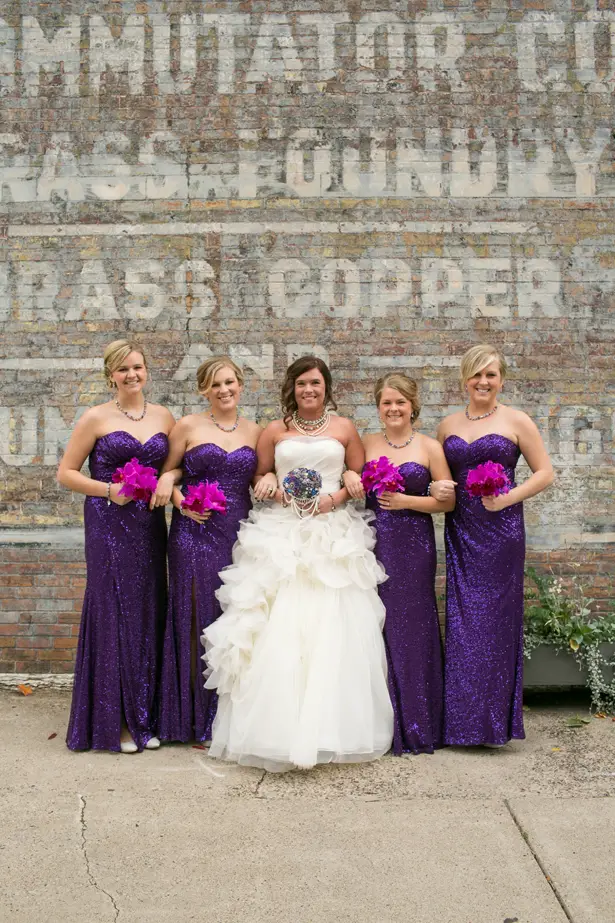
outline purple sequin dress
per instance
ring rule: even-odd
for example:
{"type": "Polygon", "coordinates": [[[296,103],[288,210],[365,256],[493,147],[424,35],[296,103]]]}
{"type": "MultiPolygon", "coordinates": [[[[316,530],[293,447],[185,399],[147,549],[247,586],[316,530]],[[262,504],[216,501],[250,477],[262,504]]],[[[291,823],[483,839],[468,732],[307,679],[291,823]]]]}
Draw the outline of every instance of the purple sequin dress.
{"type": "MultiPolygon", "coordinates": [[[[131,734],[140,751],[155,733],[155,696],[166,604],[166,525],[163,507],[150,511],[144,501],[134,501],[122,506],[107,503],[106,498],[86,497],[84,508],[87,579],[75,668],[75,677],[67,744],[71,750],[101,749],[119,752],[122,711],[131,734]]],[[[143,444],[127,432],[119,430],[105,435],[96,441],[89,458],[89,468],[92,479],[109,482],[116,469],[135,457],[143,464],[160,470],[168,452],[168,440],[163,432],[156,434],[143,444]]]]}
{"type": "MultiPolygon", "coordinates": [[[[388,684],[395,717],[393,744],[393,753],[431,753],[442,745],[443,680],[442,651],[435,594],[436,548],[432,515],[409,510],[386,511],[382,509],[373,495],[368,495],[367,507],[375,512],[377,540],[375,554],[387,573],[389,579],[379,586],[379,594],[386,608],[386,617],[383,631],[388,665],[388,684]]],[[[398,467],[405,481],[405,494],[426,496],[431,473],[422,465],[414,462],[405,462],[398,467]]]]}
{"type": "Polygon", "coordinates": [[[250,486],[256,470],[256,451],[247,445],[228,453],[214,443],[205,443],[188,450],[183,459],[183,488],[204,481],[217,481],[227,498],[227,514],[214,513],[203,526],[183,516],[174,508],[169,538],[169,604],[164,644],[160,707],[160,739],[172,741],[210,740],[217,703],[216,691],[205,689],[203,683],[200,638],[205,628],[218,618],[221,609],[214,593],[222,583],[218,573],[232,562],[232,552],[241,520],[246,518],[251,508],[250,486]],[[191,677],[192,637],[196,638],[198,652],[195,676],[191,677]],[[193,635],[193,595],[196,624],[193,635]]]}
{"type": "Polygon", "coordinates": [[[522,504],[516,504],[494,513],[485,509],[480,498],[471,498],[465,488],[468,471],[489,460],[503,465],[512,484],[520,452],[515,443],[500,434],[487,434],[469,444],[458,435],[451,435],[444,441],[444,451],[454,479],[458,482],[456,509],[446,515],[447,614],[445,660],[445,744],[454,745],[505,744],[510,738],[524,738],[522,706],[523,655],[523,585],[525,538],[522,504]]]}

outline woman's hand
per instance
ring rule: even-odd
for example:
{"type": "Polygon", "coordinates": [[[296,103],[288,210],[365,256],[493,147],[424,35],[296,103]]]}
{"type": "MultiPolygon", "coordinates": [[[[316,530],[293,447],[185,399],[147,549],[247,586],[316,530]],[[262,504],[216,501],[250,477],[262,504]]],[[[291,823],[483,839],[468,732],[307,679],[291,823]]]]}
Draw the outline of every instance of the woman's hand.
{"type": "Polygon", "coordinates": [[[132,501],[130,497],[119,493],[119,492],[123,484],[119,483],[112,483],[109,492],[109,499],[118,506],[123,506],[132,501]]]}
{"type": "Polygon", "coordinates": [[[365,493],[361,479],[361,477],[354,471],[349,469],[345,471],[342,478],[343,483],[352,499],[359,500],[365,499],[365,493]]]}
{"type": "Polygon", "coordinates": [[[318,506],[317,508],[318,514],[326,514],[334,511],[334,502],[332,497],[328,494],[321,494],[319,497],[318,506]]]}
{"type": "Polygon", "coordinates": [[[511,502],[506,494],[502,494],[496,497],[481,497],[484,508],[491,512],[497,512],[502,510],[511,505],[511,502]]]}
{"type": "Polygon", "coordinates": [[[430,482],[430,496],[441,502],[448,502],[455,499],[455,488],[458,483],[452,480],[443,479],[430,482]]]}
{"type": "Polygon", "coordinates": [[[190,509],[185,508],[181,510],[182,515],[190,519],[199,524],[203,524],[210,518],[212,514],[212,510],[207,510],[200,514],[190,509]]]}
{"type": "Polygon", "coordinates": [[[392,511],[406,509],[408,508],[405,494],[401,492],[384,492],[378,499],[378,501],[380,508],[388,511],[392,511]]]}
{"type": "Polygon", "coordinates": [[[149,506],[151,510],[159,506],[165,506],[170,500],[175,484],[174,476],[173,472],[167,472],[159,477],[156,490],[152,495],[149,506]]]}
{"type": "Polygon", "coordinates": [[[273,500],[277,490],[277,480],[276,476],[273,472],[269,472],[261,477],[254,488],[254,496],[257,501],[273,500]]]}

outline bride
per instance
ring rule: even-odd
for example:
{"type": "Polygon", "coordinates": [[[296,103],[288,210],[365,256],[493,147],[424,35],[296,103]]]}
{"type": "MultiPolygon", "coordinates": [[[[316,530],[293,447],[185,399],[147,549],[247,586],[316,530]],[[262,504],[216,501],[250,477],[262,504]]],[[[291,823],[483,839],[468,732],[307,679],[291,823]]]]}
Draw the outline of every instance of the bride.
{"type": "Polygon", "coordinates": [[[368,761],[381,756],[390,748],[393,728],[392,709],[387,688],[385,652],[381,635],[385,612],[376,588],[387,577],[373,555],[374,537],[362,514],[344,505],[349,493],[339,484],[344,467],[360,472],[364,457],[361,441],[351,420],[329,414],[328,407],[336,408],[331,392],[331,374],[325,363],[312,355],[297,359],[288,369],[282,391],[283,418],[268,425],[259,440],[256,500],[273,500],[274,504],[253,512],[241,526],[233,553],[233,564],[223,570],[218,597],[224,613],[203,633],[206,687],[218,690],[219,702],[209,755],[273,771],[313,767],[316,763],[368,761]],[[312,469],[311,478],[322,482],[314,501],[302,501],[289,493],[293,488],[286,476],[297,468],[312,469]]]}

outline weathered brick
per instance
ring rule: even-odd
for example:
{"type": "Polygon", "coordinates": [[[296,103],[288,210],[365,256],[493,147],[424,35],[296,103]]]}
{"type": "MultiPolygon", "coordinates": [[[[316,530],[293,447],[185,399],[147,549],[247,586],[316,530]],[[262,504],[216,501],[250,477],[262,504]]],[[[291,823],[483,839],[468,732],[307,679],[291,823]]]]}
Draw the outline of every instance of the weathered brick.
{"type": "MultiPolygon", "coordinates": [[[[103,347],[121,331],[145,343],[150,355],[150,395],[180,415],[200,408],[193,371],[207,353],[229,352],[246,367],[245,414],[264,421],[278,414],[279,381],[289,360],[309,349],[330,359],[341,412],[353,416],[362,431],[376,427],[372,381],[388,368],[401,367],[417,378],[423,393],[422,431],[433,434],[441,417],[462,404],[456,377],[458,357],[474,342],[487,339],[502,347],[512,364],[503,399],[531,413],[544,437],[558,473],[554,488],[525,505],[530,561],[547,573],[579,574],[602,603],[614,598],[615,546],[614,436],[615,262],[613,140],[614,99],[610,82],[609,3],[458,0],[321,0],[232,0],[206,8],[189,0],[29,5],[0,0],[0,373],[0,529],[70,529],[82,524],[82,500],[57,486],[55,469],[73,425],[86,408],[108,397],[100,369],[103,347]]],[[[0,637],[31,627],[76,631],[84,585],[83,544],[0,545],[0,637]]],[[[70,668],[70,646],[63,661],[33,659],[36,668],[70,668]]],[[[444,589],[441,560],[437,593],[444,589]]]]}

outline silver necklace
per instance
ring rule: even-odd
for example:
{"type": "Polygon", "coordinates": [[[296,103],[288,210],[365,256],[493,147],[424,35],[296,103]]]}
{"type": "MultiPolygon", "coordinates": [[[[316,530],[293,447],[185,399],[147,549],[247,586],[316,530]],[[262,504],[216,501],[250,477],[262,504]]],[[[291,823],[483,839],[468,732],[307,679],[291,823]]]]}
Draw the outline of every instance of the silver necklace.
{"type": "Polygon", "coordinates": [[[465,415],[468,420],[473,422],[481,420],[486,418],[495,413],[499,406],[497,403],[491,410],[481,415],[475,416],[470,416],[468,408],[467,406],[465,410],[465,415]]]}
{"type": "Polygon", "coordinates": [[[297,411],[293,412],[291,419],[296,430],[303,435],[310,436],[316,436],[325,431],[329,425],[330,419],[330,414],[328,410],[325,410],[321,417],[315,420],[307,420],[299,416],[297,411]]]}
{"type": "Polygon", "coordinates": [[[235,423],[229,428],[222,425],[215,419],[213,412],[210,411],[209,414],[215,426],[220,430],[226,433],[230,433],[234,432],[237,428],[240,421],[240,416],[237,412],[237,417],[235,423]]]}
{"type": "Polygon", "coordinates": [[[139,422],[144,418],[146,414],[147,404],[147,400],[144,400],[144,405],[142,413],[138,416],[134,416],[129,412],[123,409],[120,404],[118,399],[116,397],[115,403],[118,408],[126,417],[135,422],[139,422]]]}
{"type": "Polygon", "coordinates": [[[402,449],[410,445],[416,435],[415,432],[412,432],[408,440],[403,443],[399,445],[395,444],[389,440],[385,430],[383,432],[383,436],[387,444],[391,447],[395,449],[402,449]]]}

